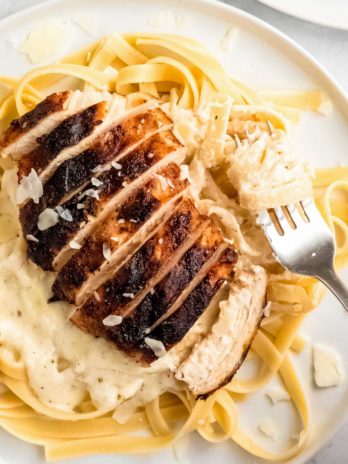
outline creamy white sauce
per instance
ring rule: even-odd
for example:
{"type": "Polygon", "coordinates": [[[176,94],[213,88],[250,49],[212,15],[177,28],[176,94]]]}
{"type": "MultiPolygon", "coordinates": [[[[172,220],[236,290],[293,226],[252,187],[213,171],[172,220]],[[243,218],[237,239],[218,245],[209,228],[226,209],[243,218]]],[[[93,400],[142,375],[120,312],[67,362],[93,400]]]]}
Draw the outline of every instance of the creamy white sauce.
{"type": "MultiPolygon", "coordinates": [[[[74,307],[61,302],[49,304],[50,290],[54,275],[43,271],[27,259],[23,236],[15,237],[19,230],[19,225],[17,220],[17,230],[13,227],[12,240],[0,244],[0,299],[1,303],[0,316],[0,343],[19,352],[26,367],[30,386],[42,403],[50,407],[71,412],[89,394],[94,405],[99,409],[112,409],[135,394],[136,405],[149,401],[165,391],[179,388],[178,382],[174,380],[169,368],[173,361],[170,354],[154,363],[150,368],[143,368],[117,350],[112,344],[83,332],[68,321],[74,307]]],[[[6,191],[11,191],[12,202],[2,190],[0,194],[0,213],[10,213],[11,209],[14,216],[18,215],[13,200],[16,186],[15,171],[6,171],[3,177],[3,185],[6,191]]]]}

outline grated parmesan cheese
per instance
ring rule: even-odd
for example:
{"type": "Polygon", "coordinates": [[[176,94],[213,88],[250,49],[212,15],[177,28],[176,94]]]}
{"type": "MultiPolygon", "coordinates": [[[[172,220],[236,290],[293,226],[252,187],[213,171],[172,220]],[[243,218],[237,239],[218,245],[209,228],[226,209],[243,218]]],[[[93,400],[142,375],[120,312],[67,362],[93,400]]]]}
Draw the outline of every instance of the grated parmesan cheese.
{"type": "Polygon", "coordinates": [[[111,164],[111,166],[117,170],[121,170],[122,169],[122,165],[121,164],[114,161],[112,161],[111,164]]]}
{"type": "Polygon", "coordinates": [[[96,177],[92,177],[91,180],[92,185],[96,187],[98,187],[102,185],[104,183],[97,178],[96,177]]]}
{"type": "Polygon", "coordinates": [[[112,253],[110,248],[108,244],[107,243],[103,243],[103,254],[104,258],[108,261],[110,261],[112,257],[112,253]]]}
{"type": "Polygon", "coordinates": [[[39,243],[39,240],[34,236],[30,234],[29,234],[25,236],[27,237],[25,238],[29,241],[30,241],[34,242],[39,243]]]}
{"type": "Polygon", "coordinates": [[[81,249],[81,243],[80,245],[77,241],[73,240],[69,243],[70,248],[75,249],[81,249]]]}
{"type": "Polygon", "coordinates": [[[127,298],[134,299],[135,297],[134,293],[123,293],[123,297],[127,298]]]}
{"type": "Polygon", "coordinates": [[[65,220],[69,222],[73,221],[73,218],[69,210],[67,209],[65,209],[61,206],[57,206],[56,209],[57,212],[60,217],[65,220]]]}
{"type": "Polygon", "coordinates": [[[16,200],[17,204],[21,204],[28,199],[32,199],[36,204],[39,203],[39,200],[43,194],[43,186],[41,180],[38,175],[36,171],[32,168],[28,176],[23,177],[20,184],[17,189],[16,196],[16,200]]]}
{"type": "Polygon", "coordinates": [[[110,327],[116,326],[121,324],[123,319],[122,316],[114,315],[111,314],[103,319],[103,325],[110,327]]]}
{"type": "Polygon", "coordinates": [[[86,196],[87,196],[97,199],[95,200],[99,200],[99,191],[91,188],[92,189],[88,189],[80,194],[78,197],[78,200],[80,200],[86,196]]]}
{"type": "Polygon", "coordinates": [[[166,350],[164,344],[160,341],[149,337],[145,337],[144,341],[154,353],[156,357],[162,357],[166,354],[166,350]]]}
{"type": "Polygon", "coordinates": [[[38,229],[41,231],[46,230],[54,226],[58,223],[59,219],[58,213],[54,210],[50,208],[46,208],[39,216],[38,223],[38,229]]]}

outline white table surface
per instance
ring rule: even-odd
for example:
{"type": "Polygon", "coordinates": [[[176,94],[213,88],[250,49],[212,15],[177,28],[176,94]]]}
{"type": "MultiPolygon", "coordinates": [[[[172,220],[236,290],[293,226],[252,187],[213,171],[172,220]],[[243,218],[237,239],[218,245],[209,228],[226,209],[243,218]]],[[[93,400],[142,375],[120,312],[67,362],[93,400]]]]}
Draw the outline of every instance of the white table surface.
{"type": "MultiPolygon", "coordinates": [[[[244,10],[270,23],[291,37],[301,45],[322,63],[331,74],[332,74],[348,93],[348,32],[336,30],[302,21],[278,12],[262,4],[255,0],[225,0],[225,2],[244,10]]],[[[348,422],[328,445],[306,464],[343,464],[348,462],[348,422]]],[[[46,0],[0,0],[0,19],[12,13],[46,0]]]]}

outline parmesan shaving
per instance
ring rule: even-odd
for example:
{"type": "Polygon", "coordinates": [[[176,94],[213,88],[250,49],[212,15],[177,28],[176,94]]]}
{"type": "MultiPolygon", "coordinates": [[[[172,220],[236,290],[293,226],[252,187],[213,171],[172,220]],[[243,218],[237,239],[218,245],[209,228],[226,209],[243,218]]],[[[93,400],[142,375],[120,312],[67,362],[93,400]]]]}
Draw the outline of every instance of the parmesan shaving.
{"type": "Polygon", "coordinates": [[[41,62],[48,58],[52,59],[52,55],[58,53],[62,46],[67,35],[66,27],[62,24],[55,22],[51,22],[34,29],[28,36],[21,46],[20,51],[25,54],[26,54],[30,62],[36,64],[41,62]]]}
{"type": "Polygon", "coordinates": [[[261,432],[266,436],[274,441],[276,440],[278,435],[276,426],[275,425],[272,420],[268,418],[264,418],[259,422],[258,427],[261,432]]]}
{"type": "Polygon", "coordinates": [[[58,223],[59,219],[58,213],[52,209],[51,208],[47,208],[39,215],[38,224],[38,229],[41,231],[48,229],[54,226],[58,223]]]}
{"type": "Polygon", "coordinates": [[[343,380],[344,376],[344,372],[341,361],[337,354],[333,350],[320,345],[313,346],[313,358],[314,376],[315,384],[320,388],[338,386],[343,380]]]}
{"type": "Polygon", "coordinates": [[[36,204],[39,203],[39,200],[43,194],[43,186],[41,180],[35,170],[32,168],[28,176],[23,177],[20,184],[17,189],[16,196],[16,200],[17,204],[21,204],[28,199],[32,199],[36,204]]]}

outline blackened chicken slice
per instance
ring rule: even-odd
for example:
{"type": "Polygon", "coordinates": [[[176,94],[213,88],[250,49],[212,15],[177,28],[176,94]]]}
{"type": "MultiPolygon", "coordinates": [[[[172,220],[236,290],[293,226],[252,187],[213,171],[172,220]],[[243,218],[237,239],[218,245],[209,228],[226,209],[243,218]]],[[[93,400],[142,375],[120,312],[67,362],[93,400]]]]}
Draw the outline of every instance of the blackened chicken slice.
{"type": "Polygon", "coordinates": [[[213,298],[220,289],[230,278],[237,259],[237,254],[233,248],[228,247],[221,255],[218,260],[212,267],[202,281],[195,287],[176,311],[153,330],[135,347],[127,353],[134,357],[137,361],[144,365],[148,365],[158,359],[158,354],[155,354],[154,346],[158,344],[165,350],[163,354],[171,349],[181,341],[203,314],[213,298]]]}
{"type": "Polygon", "coordinates": [[[9,127],[4,133],[0,142],[0,150],[3,157],[11,155],[16,159],[29,152],[37,145],[37,138],[49,133],[65,119],[76,112],[104,100],[106,95],[110,95],[106,92],[89,91],[85,92],[75,91],[63,91],[65,92],[54,93],[47,97],[32,110],[12,122],[9,127]]]}
{"type": "Polygon", "coordinates": [[[155,170],[175,160],[181,160],[184,155],[184,150],[180,143],[170,131],[157,133],[119,160],[123,170],[112,168],[98,175],[99,187],[94,186],[92,182],[87,185],[85,189],[61,206],[71,214],[70,220],[60,219],[56,225],[46,230],[38,230],[37,224],[21,219],[25,237],[29,234],[34,235],[38,242],[28,241],[28,255],[31,260],[46,270],[59,269],[67,262],[76,251],[71,245],[72,240],[82,245],[84,240],[101,221],[119,204],[137,188],[142,185],[153,175],[155,170]]]}
{"type": "Polygon", "coordinates": [[[106,113],[106,102],[100,102],[67,118],[51,132],[42,136],[37,139],[38,145],[32,151],[21,157],[18,163],[18,178],[20,182],[23,177],[28,175],[33,168],[39,176],[49,164],[55,160],[60,152],[66,148],[77,145],[82,140],[90,135],[96,127],[101,124],[106,113]]]}
{"type": "Polygon", "coordinates": [[[158,177],[153,177],[143,186],[139,188],[121,204],[103,221],[99,225],[87,239],[82,247],[67,263],[61,270],[57,277],[53,286],[53,291],[56,297],[79,305],[105,280],[105,276],[112,268],[113,272],[129,257],[131,251],[139,247],[151,231],[171,214],[176,202],[180,199],[181,194],[188,185],[187,181],[180,179],[180,169],[176,164],[172,163],[159,172],[159,176],[168,181],[164,185],[158,177]]]}
{"type": "Polygon", "coordinates": [[[182,201],[165,224],[161,225],[155,232],[131,258],[118,270],[116,274],[100,287],[96,292],[83,306],[79,308],[73,316],[72,321],[81,328],[97,336],[101,335],[105,332],[104,318],[112,314],[124,317],[131,312],[136,301],[153,287],[154,279],[160,280],[191,246],[202,232],[203,228],[207,226],[207,218],[200,214],[189,199],[182,201]]]}
{"type": "MultiPolygon", "coordinates": [[[[159,107],[151,108],[148,103],[130,111],[127,117],[122,115],[123,120],[115,124],[99,136],[91,145],[79,154],[62,162],[49,179],[44,183],[42,196],[37,204],[30,200],[21,207],[21,221],[25,230],[28,223],[37,222],[39,215],[45,208],[53,208],[66,202],[89,183],[92,177],[97,177],[104,170],[110,168],[111,161],[115,163],[128,152],[134,149],[138,145],[160,131],[170,128],[172,123],[159,107]]],[[[116,166],[122,166],[117,162],[116,166]]]]}
{"type": "Polygon", "coordinates": [[[204,339],[195,345],[191,353],[179,367],[176,372],[176,377],[186,383],[194,395],[205,396],[229,382],[240,367],[249,349],[264,314],[264,308],[266,297],[267,276],[263,268],[252,265],[250,269],[245,269],[238,273],[232,283],[228,300],[220,303],[220,311],[217,319],[204,339]]]}
{"type": "Polygon", "coordinates": [[[122,322],[119,326],[111,327],[105,327],[105,336],[114,342],[121,349],[125,351],[130,349],[150,333],[152,327],[162,319],[169,317],[174,304],[179,300],[184,300],[186,294],[190,294],[190,285],[196,286],[204,277],[207,270],[211,265],[210,261],[217,251],[219,246],[226,247],[221,233],[219,229],[211,223],[202,233],[202,234],[194,244],[168,272],[162,280],[150,290],[142,301],[131,311],[129,315],[123,318],[122,322]]]}

